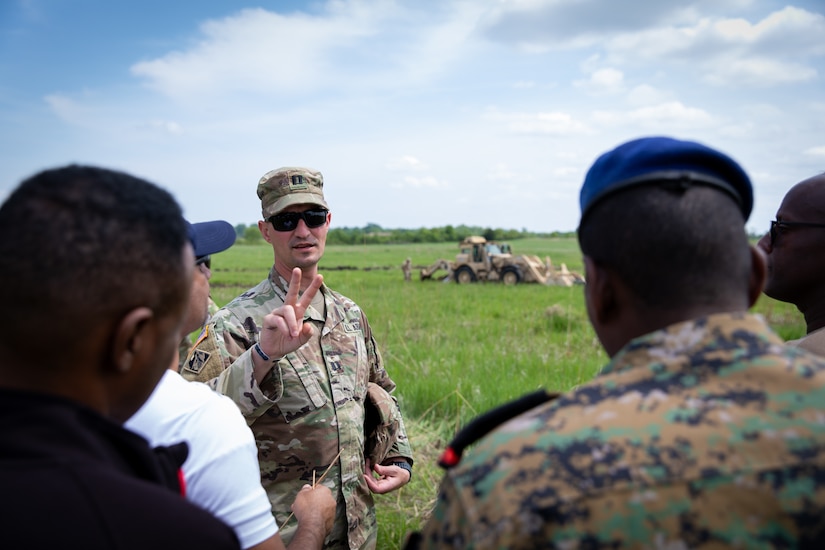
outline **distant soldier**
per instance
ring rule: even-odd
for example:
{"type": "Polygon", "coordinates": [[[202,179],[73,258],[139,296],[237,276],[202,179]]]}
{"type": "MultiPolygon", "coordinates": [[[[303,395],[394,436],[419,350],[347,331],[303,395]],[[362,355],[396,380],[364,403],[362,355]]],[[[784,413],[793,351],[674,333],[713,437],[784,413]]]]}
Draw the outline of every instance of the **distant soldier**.
{"type": "Polygon", "coordinates": [[[404,276],[405,281],[411,281],[411,258],[408,257],[402,264],[402,269],[404,276]]]}
{"type": "Polygon", "coordinates": [[[744,225],[753,207],[753,192],[748,176],[732,158],[698,143],[656,137],[630,141],[601,156],[588,172],[579,198],[582,211],[578,234],[587,280],[584,290],[589,319],[610,360],[595,379],[555,398],[545,394],[500,411],[502,418],[483,416],[486,425],[470,424],[482,438],[459,464],[460,450],[473,440],[462,432],[441,461],[448,467],[432,515],[421,533],[408,539],[408,548],[531,548],[823,548],[825,544],[825,426],[822,403],[825,392],[825,359],[783,344],[759,316],[747,312],[759,296],[765,277],[764,257],[749,243],[744,225]],[[526,409],[511,420],[495,428],[505,418],[526,409]]]}

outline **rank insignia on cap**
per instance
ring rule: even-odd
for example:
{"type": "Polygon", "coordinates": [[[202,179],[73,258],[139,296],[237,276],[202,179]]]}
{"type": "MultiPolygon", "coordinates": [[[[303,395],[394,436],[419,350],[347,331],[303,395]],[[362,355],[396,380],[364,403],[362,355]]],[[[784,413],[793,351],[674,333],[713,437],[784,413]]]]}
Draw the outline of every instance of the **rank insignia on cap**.
{"type": "Polygon", "coordinates": [[[307,189],[308,185],[304,180],[303,175],[299,174],[291,176],[290,190],[304,189],[307,189]]]}

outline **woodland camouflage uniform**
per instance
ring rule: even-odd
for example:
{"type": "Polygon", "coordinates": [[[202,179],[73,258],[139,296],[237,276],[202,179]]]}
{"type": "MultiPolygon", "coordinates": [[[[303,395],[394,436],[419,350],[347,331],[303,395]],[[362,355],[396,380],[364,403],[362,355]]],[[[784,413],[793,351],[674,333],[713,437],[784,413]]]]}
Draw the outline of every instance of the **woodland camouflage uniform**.
{"type": "MultiPolygon", "coordinates": [[[[372,495],[364,479],[364,405],[369,382],[373,382],[391,393],[396,386],[385,370],[365,315],[353,301],[323,286],[316,298],[322,295],[326,318],[315,300],[306,310],[305,321],[310,319],[316,330],[312,340],[280,360],[259,387],[252,374],[252,346],[257,340],[263,317],[284,303],[288,283],[273,268],[268,278],[214,314],[181,372],[186,379],[206,381],[219,392],[232,398],[239,406],[254,434],[258,446],[262,483],[268,494],[285,543],[289,542],[297,524],[294,517],[286,524],[294,497],[303,485],[320,478],[332,463],[324,482],[337,497],[338,503],[334,527],[327,540],[327,548],[373,548],[376,543],[376,522],[372,495]],[[340,450],[340,461],[334,461],[340,450]]],[[[399,412],[398,438],[387,456],[406,457],[412,464],[412,454],[399,412]]]]}
{"type": "Polygon", "coordinates": [[[567,548],[825,548],[825,360],[784,345],[759,316],[744,313],[714,315],[676,324],[630,341],[594,380],[507,422],[483,439],[455,468],[447,472],[433,514],[419,539],[412,537],[409,547],[434,548],[567,548]]]}

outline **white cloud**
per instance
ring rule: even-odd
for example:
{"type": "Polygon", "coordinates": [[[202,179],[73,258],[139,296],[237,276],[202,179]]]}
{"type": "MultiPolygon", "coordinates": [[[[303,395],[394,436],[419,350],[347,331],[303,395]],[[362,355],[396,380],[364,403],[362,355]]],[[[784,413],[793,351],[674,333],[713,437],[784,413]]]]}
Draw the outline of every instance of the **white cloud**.
{"type": "MultiPolygon", "coordinates": [[[[33,47],[15,49],[19,67],[0,87],[6,108],[0,108],[1,181],[14,181],[42,166],[77,159],[113,165],[170,186],[193,218],[247,223],[258,215],[253,188],[261,174],[277,166],[297,164],[319,167],[327,178],[337,226],[361,226],[369,220],[390,228],[466,223],[565,231],[577,225],[576,193],[594,157],[631,137],[658,132],[694,138],[728,151],[752,173],[759,197],[767,185],[786,185],[822,169],[824,8],[819,0],[793,0],[794,7],[778,10],[770,0],[628,0],[624,2],[601,0],[332,0],[288,5],[269,0],[266,9],[248,9],[207,21],[202,3],[186,3],[190,21],[180,26],[121,29],[123,43],[154,45],[104,56],[79,56],[65,67],[41,67],[25,56],[33,47]],[[518,207],[526,203],[546,206],[547,218],[522,221],[518,207]],[[49,84],[27,89],[23,84],[35,80],[49,84]],[[510,182],[530,182],[516,193],[510,182]],[[431,190],[439,190],[439,204],[433,204],[431,190]],[[174,45],[158,51],[159,43],[174,45]]],[[[111,23],[91,8],[69,23],[92,49],[108,42],[93,33],[111,23]]],[[[777,204],[753,215],[767,220],[777,204]]]]}
{"type": "Polygon", "coordinates": [[[531,113],[519,112],[513,112],[509,113],[501,112],[496,109],[488,109],[484,115],[485,119],[503,124],[511,132],[518,134],[547,134],[563,136],[568,135],[580,135],[589,133],[590,129],[583,123],[575,119],[572,115],[562,112],[535,112],[531,113]]]}
{"type": "MultiPolygon", "coordinates": [[[[487,34],[494,39],[531,45],[531,51],[542,52],[555,49],[596,49],[604,54],[591,54],[586,64],[591,65],[608,63],[615,67],[636,66],[655,61],[661,63],[667,72],[686,71],[697,74],[709,83],[728,86],[771,86],[812,80],[818,75],[815,59],[825,55],[825,15],[789,5],[753,23],[741,18],[720,17],[726,10],[722,2],[695,2],[686,5],[682,2],[641,2],[635,7],[629,2],[600,2],[596,0],[557,0],[509,2],[495,9],[485,20],[487,34]]],[[[576,82],[589,88],[605,82],[576,82]]],[[[741,7],[741,2],[732,2],[731,7],[741,7]]]]}
{"type": "Polygon", "coordinates": [[[817,71],[813,68],[801,64],[786,61],[751,57],[753,58],[732,59],[715,63],[704,78],[708,83],[716,85],[755,86],[770,86],[800,82],[810,81],[817,77],[817,71]]]}
{"type": "Polygon", "coordinates": [[[143,126],[153,130],[157,130],[163,133],[174,135],[178,135],[183,134],[183,129],[181,125],[174,121],[160,120],[153,120],[143,125],[143,126]]]}
{"type": "Polygon", "coordinates": [[[603,68],[594,71],[588,80],[579,80],[574,82],[575,86],[582,88],[593,94],[608,94],[621,92],[624,87],[624,74],[619,70],[612,68],[603,68]]]}
{"type": "Polygon", "coordinates": [[[405,176],[403,179],[392,184],[393,187],[398,188],[443,188],[448,186],[447,182],[436,178],[432,176],[419,177],[411,176],[405,176]]]}
{"type": "Polygon", "coordinates": [[[82,104],[64,95],[58,94],[51,94],[44,97],[44,101],[52,112],[60,119],[72,125],[82,125],[89,120],[89,115],[91,114],[91,110],[82,104]]]}
{"type": "Polygon", "coordinates": [[[818,75],[816,69],[808,60],[825,55],[825,46],[820,37],[825,35],[825,16],[797,8],[787,7],[768,16],[754,24],[742,19],[715,19],[706,17],[689,26],[651,28],[638,33],[621,35],[608,42],[606,60],[619,64],[635,65],[641,61],[650,62],[657,61],[672,64],[674,71],[679,68],[693,72],[695,66],[706,81],[713,84],[740,87],[757,85],[766,86],[811,80],[818,75]]]}
{"type": "Polygon", "coordinates": [[[671,94],[658,89],[656,87],[646,84],[642,84],[635,87],[627,93],[627,100],[630,105],[635,105],[639,106],[663,103],[669,99],[671,94]]]}
{"type": "Polygon", "coordinates": [[[669,131],[711,127],[714,123],[713,117],[703,109],[687,107],[677,100],[652,106],[644,107],[628,111],[595,111],[592,116],[593,120],[602,126],[615,126],[629,124],[633,124],[646,129],[668,130],[669,131]]]}
{"type": "Polygon", "coordinates": [[[186,50],[172,52],[158,59],[136,63],[132,68],[132,72],[146,81],[148,86],[166,95],[177,98],[208,96],[232,90],[250,90],[279,95],[312,92],[324,83],[326,72],[335,70],[328,62],[330,51],[335,48],[344,48],[354,39],[369,33],[368,26],[344,17],[338,20],[317,18],[299,13],[286,16],[260,9],[245,9],[234,16],[205,22],[200,27],[202,37],[199,42],[186,50]]]}
{"type": "Polygon", "coordinates": [[[823,146],[818,146],[809,148],[802,152],[806,155],[825,158],[825,145],[821,145],[823,146]]]}
{"type": "Polygon", "coordinates": [[[414,170],[418,171],[426,169],[428,167],[417,158],[411,155],[406,155],[393,159],[392,159],[385,164],[386,168],[392,171],[405,170],[414,170]]]}
{"type": "Polygon", "coordinates": [[[508,182],[516,180],[518,176],[517,174],[509,169],[505,163],[498,163],[490,170],[485,179],[496,182],[508,182]]]}
{"type": "Polygon", "coordinates": [[[262,97],[304,97],[314,95],[345,94],[354,90],[397,88],[430,79],[460,59],[473,47],[472,33],[481,8],[471,3],[450,3],[435,12],[408,9],[393,1],[332,1],[325,4],[318,14],[311,15],[300,12],[282,14],[259,8],[242,10],[236,15],[204,22],[200,26],[200,40],[186,48],[134,64],[130,70],[150,88],[172,98],[200,101],[233,93],[262,97]]]}
{"type": "Polygon", "coordinates": [[[576,48],[601,43],[614,37],[626,34],[631,35],[651,28],[690,24],[695,22],[702,13],[723,13],[747,4],[750,0],[695,0],[689,3],[679,0],[660,0],[654,3],[647,0],[626,0],[622,2],[598,0],[511,0],[497,3],[484,17],[481,22],[482,31],[491,40],[517,44],[529,51],[544,51],[555,48],[576,48]]]}

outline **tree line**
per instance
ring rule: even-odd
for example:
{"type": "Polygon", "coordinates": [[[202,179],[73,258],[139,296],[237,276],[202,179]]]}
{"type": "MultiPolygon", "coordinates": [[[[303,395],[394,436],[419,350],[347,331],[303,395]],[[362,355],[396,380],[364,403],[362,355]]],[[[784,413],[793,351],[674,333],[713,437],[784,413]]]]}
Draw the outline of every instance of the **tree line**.
{"type": "MultiPolygon", "coordinates": [[[[326,243],[347,245],[364,244],[394,244],[458,242],[468,236],[475,235],[482,235],[488,240],[505,241],[531,237],[574,237],[576,232],[558,232],[542,233],[532,232],[525,229],[520,230],[462,225],[447,225],[439,227],[411,229],[388,229],[372,222],[362,227],[336,227],[329,230],[326,243]]],[[[256,224],[236,224],[235,229],[239,243],[253,244],[263,240],[256,224]]]]}
{"type": "MultiPolygon", "coordinates": [[[[353,227],[335,227],[328,232],[327,243],[348,245],[363,244],[397,244],[449,242],[456,243],[470,235],[481,235],[488,240],[505,241],[531,237],[562,238],[576,238],[576,231],[531,232],[525,229],[520,230],[461,225],[456,226],[450,225],[431,228],[405,229],[386,229],[372,222],[361,228],[353,227]]],[[[256,224],[236,224],[235,229],[239,243],[253,244],[263,241],[256,224]]],[[[750,230],[749,237],[752,241],[756,241],[763,235],[750,230]]]]}

